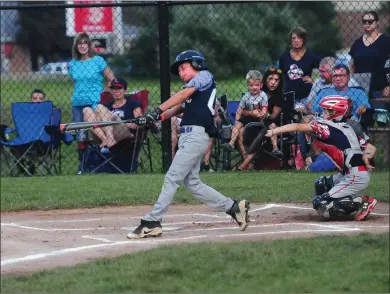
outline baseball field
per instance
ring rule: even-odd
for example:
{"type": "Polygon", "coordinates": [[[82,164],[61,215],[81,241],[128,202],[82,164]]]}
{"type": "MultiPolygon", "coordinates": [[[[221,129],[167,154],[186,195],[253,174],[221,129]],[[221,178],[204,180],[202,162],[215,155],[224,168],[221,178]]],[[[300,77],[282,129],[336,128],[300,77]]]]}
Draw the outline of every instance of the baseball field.
{"type": "Polygon", "coordinates": [[[314,192],[313,183],[320,173],[284,172],[201,173],[202,180],[227,196],[237,199],[245,198],[251,202],[250,227],[242,233],[225,213],[217,212],[202,205],[181,187],[163,222],[163,237],[134,241],[126,239],[126,234],[138,225],[140,219],[152,206],[161,188],[164,175],[101,175],[12,178],[1,178],[1,292],[156,292],[160,293],[195,292],[271,292],[358,292],[383,293],[389,291],[389,171],[375,171],[366,192],[380,201],[366,221],[357,222],[350,218],[326,222],[320,220],[310,204],[314,192]]]}

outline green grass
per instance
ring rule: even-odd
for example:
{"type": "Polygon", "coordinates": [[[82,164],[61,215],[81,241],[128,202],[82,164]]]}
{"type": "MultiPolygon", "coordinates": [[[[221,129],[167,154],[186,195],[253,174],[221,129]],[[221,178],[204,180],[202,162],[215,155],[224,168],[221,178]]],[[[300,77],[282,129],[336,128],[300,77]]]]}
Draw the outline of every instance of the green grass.
{"type": "Polygon", "coordinates": [[[53,271],[44,271],[27,276],[2,276],[2,292],[49,292],[53,293],[66,292],[100,293],[115,292],[182,293],[330,293],[340,292],[361,293],[389,292],[389,234],[372,235],[362,234],[357,236],[327,236],[304,239],[290,239],[267,242],[258,242],[219,244],[195,244],[168,246],[111,259],[106,259],[69,268],[57,269],[53,271]]]}
{"type": "MultiPolygon", "coordinates": [[[[97,175],[42,177],[22,178],[1,178],[1,211],[10,211],[38,209],[87,208],[109,205],[137,205],[141,204],[152,205],[160,192],[163,183],[164,175],[158,174],[144,174],[142,175],[97,175]]],[[[323,174],[303,172],[269,171],[271,172],[250,172],[202,173],[201,177],[203,181],[227,196],[239,199],[244,198],[254,202],[310,202],[314,194],[314,181],[323,174]]],[[[382,201],[389,202],[389,172],[374,172],[369,186],[366,190],[366,193],[373,196],[382,201]]],[[[182,186],[174,198],[174,204],[200,204],[182,186]]]]}

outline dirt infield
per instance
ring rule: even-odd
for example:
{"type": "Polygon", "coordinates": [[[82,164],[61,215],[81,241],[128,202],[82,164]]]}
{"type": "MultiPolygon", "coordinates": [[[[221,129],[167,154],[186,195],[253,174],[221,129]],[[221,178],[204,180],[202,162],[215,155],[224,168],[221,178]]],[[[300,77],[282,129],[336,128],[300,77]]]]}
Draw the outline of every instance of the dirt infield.
{"type": "Polygon", "coordinates": [[[126,207],[111,207],[105,208],[1,213],[1,274],[23,273],[62,266],[67,266],[90,261],[98,258],[116,256],[141,250],[146,250],[164,244],[208,242],[231,242],[291,238],[301,236],[314,236],[327,234],[336,235],[354,234],[363,232],[376,233],[389,231],[389,205],[385,203],[378,203],[374,211],[366,221],[358,222],[351,220],[324,222],[320,220],[316,213],[309,205],[295,204],[251,204],[250,217],[250,225],[245,232],[239,231],[237,225],[224,213],[218,213],[204,206],[172,206],[164,218],[163,227],[164,232],[162,237],[139,240],[134,241],[126,239],[126,234],[139,224],[139,219],[152,207],[148,206],[126,207]]]}

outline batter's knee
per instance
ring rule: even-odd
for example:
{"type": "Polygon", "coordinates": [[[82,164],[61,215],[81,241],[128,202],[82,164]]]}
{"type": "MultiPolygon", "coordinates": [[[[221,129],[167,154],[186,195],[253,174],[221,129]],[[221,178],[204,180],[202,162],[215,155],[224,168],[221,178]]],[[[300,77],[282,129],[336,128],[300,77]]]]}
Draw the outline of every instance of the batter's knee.
{"type": "Polygon", "coordinates": [[[193,193],[191,194],[196,194],[199,189],[204,185],[202,181],[200,179],[197,181],[190,181],[186,180],[184,181],[184,185],[188,192],[193,193]]]}

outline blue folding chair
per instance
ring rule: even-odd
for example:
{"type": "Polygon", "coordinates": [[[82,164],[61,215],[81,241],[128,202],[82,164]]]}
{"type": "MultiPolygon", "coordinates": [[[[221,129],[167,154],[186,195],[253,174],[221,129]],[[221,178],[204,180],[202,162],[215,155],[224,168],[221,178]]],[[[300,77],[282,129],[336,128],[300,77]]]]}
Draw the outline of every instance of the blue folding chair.
{"type": "MultiPolygon", "coordinates": [[[[232,170],[232,161],[236,161],[240,156],[239,154],[232,156],[231,152],[222,147],[221,144],[226,143],[230,140],[232,128],[236,121],[235,119],[236,113],[240,103],[240,101],[227,101],[227,106],[226,114],[227,120],[220,128],[218,134],[218,140],[216,141],[214,155],[211,156],[215,159],[215,164],[211,163],[215,170],[220,170],[219,166],[222,165],[222,170],[232,170]],[[222,158],[220,158],[222,154],[222,158]]],[[[234,166],[238,165],[240,162],[237,163],[234,166]]]]}
{"type": "Polygon", "coordinates": [[[46,173],[56,175],[55,154],[53,150],[54,142],[53,137],[46,132],[45,127],[50,125],[53,111],[53,103],[50,101],[40,103],[22,102],[12,103],[12,115],[15,127],[16,137],[9,141],[0,140],[0,144],[5,161],[9,168],[9,175],[13,175],[17,168],[21,174],[33,175],[37,170],[42,175],[46,173]],[[40,169],[43,168],[45,172],[40,169]]]}

